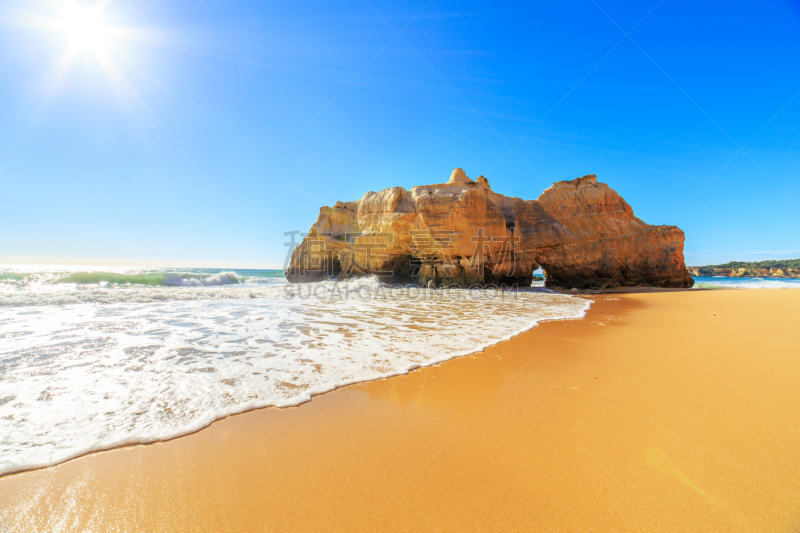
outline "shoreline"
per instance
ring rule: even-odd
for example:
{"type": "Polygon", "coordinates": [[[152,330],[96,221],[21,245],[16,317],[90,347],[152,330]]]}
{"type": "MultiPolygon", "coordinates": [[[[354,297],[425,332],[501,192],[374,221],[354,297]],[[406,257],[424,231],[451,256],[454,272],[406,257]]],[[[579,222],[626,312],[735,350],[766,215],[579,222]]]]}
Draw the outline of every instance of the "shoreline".
{"type": "Polygon", "coordinates": [[[113,451],[130,447],[145,446],[163,443],[189,436],[205,430],[211,426],[228,418],[243,415],[264,409],[276,409],[280,410],[296,408],[310,402],[316,397],[334,392],[340,389],[367,383],[384,380],[406,375],[417,370],[438,366],[458,358],[467,357],[482,353],[491,348],[533,330],[543,323],[585,319],[592,304],[592,300],[585,299],[576,294],[567,292],[560,292],[565,296],[573,296],[586,302],[583,308],[576,316],[555,318],[540,318],[527,325],[521,330],[493,341],[485,343],[472,350],[452,353],[442,358],[431,359],[421,364],[414,364],[404,370],[371,379],[346,382],[335,386],[329,389],[310,393],[309,397],[296,404],[288,405],[266,405],[247,408],[242,411],[225,415],[192,430],[172,436],[150,440],[143,440],[118,444],[103,448],[86,451],[56,462],[0,473],[0,481],[7,477],[57,467],[66,463],[96,454],[113,451]]]}
{"type": "Polygon", "coordinates": [[[225,417],[192,434],[157,443],[129,445],[87,454],[57,465],[0,476],[0,520],[11,530],[47,530],[56,522],[73,524],[70,530],[123,527],[141,530],[256,530],[268,523],[278,530],[452,530],[518,529],[535,524],[542,530],[603,530],[660,529],[793,530],[800,522],[800,475],[782,466],[800,460],[800,438],[790,428],[800,427],[791,370],[800,366],[791,356],[800,345],[800,333],[791,318],[800,316],[800,300],[789,291],[752,290],[748,291],[691,290],[572,294],[593,302],[584,319],[547,321],[484,350],[397,376],[340,387],[293,408],[263,408],[225,417]],[[750,386],[757,394],[734,409],[726,409],[734,398],[747,394],[750,386]],[[707,434],[697,434],[712,421],[723,426],[707,434]],[[759,396],[770,409],[753,407],[759,396]],[[746,388],[736,378],[749,375],[746,388]],[[685,511],[671,518],[675,507],[685,511]]]}

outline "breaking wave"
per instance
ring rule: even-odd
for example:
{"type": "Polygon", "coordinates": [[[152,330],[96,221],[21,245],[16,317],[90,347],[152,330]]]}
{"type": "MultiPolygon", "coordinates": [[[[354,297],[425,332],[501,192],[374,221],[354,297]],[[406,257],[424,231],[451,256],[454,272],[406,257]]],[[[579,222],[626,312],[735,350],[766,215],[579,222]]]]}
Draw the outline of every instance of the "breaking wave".
{"type": "Polygon", "coordinates": [[[59,283],[92,284],[99,284],[103,283],[119,285],[175,286],[209,286],[239,284],[243,281],[233,272],[229,271],[216,274],[167,272],[163,273],[131,274],[119,274],[108,272],[77,272],[55,281],[59,283]]]}
{"type": "Polygon", "coordinates": [[[106,304],[128,302],[141,303],[170,300],[233,299],[264,296],[265,289],[284,282],[283,272],[279,270],[182,270],[167,271],[163,270],[121,269],[117,272],[104,269],[90,270],[43,270],[34,272],[20,271],[0,272],[0,307],[10,307],[91,303],[106,304]]]}

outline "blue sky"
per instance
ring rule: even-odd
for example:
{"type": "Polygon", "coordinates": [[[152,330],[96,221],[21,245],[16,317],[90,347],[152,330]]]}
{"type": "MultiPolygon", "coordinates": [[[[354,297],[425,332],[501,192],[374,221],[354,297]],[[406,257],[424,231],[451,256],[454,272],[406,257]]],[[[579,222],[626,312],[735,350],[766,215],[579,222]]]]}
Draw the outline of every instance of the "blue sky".
{"type": "Polygon", "coordinates": [[[457,165],[474,177],[483,173],[497,192],[535,199],[551,182],[594,173],[626,198],[640,218],[651,224],[675,224],[685,231],[687,264],[800,256],[800,1],[753,4],[722,2],[553,2],[488,4],[476,2],[297,2],[115,0],[97,8],[94,2],[7,0],[0,10],[0,255],[0,263],[124,264],[162,266],[281,267],[285,253],[283,231],[308,230],[323,205],[359,198],[366,190],[442,182],[457,165]],[[80,14],[103,7],[102,15],[87,24],[80,14]]]}

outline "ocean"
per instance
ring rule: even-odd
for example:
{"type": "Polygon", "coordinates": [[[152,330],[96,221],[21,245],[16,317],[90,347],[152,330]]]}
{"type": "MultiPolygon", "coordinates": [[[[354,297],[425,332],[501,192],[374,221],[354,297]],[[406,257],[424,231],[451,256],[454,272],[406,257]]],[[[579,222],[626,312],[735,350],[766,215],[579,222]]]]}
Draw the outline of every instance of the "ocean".
{"type": "Polygon", "coordinates": [[[743,278],[721,277],[695,277],[695,284],[694,288],[719,289],[800,289],[800,279],[762,278],[743,278]]]}
{"type": "Polygon", "coordinates": [[[516,291],[478,290],[437,290],[385,286],[373,278],[302,285],[287,284],[280,270],[171,269],[0,266],[0,474],[55,464],[86,453],[122,445],[160,441],[196,431],[225,416],[267,406],[286,407],[300,404],[319,394],[347,384],[383,378],[472,353],[534,327],[539,321],[583,317],[590,302],[537,287],[516,291]]]}

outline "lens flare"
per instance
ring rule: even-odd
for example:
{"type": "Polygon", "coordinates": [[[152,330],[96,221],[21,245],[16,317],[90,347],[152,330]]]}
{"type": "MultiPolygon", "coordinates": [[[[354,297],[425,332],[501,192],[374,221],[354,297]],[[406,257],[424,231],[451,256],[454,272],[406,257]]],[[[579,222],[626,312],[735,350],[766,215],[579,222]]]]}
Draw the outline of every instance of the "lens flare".
{"type": "Polygon", "coordinates": [[[67,4],[63,10],[64,17],[59,25],[69,38],[70,47],[79,50],[84,50],[99,53],[103,52],[110,43],[113,31],[103,20],[102,13],[99,9],[86,9],[74,4],[67,4]]]}
{"type": "Polygon", "coordinates": [[[118,63],[130,50],[132,45],[148,41],[145,31],[140,28],[118,26],[108,21],[119,19],[119,11],[112,13],[110,9],[112,2],[108,0],[88,0],[80,2],[75,0],[47,0],[40,5],[32,6],[29,11],[14,11],[15,21],[19,26],[41,32],[37,38],[47,43],[51,43],[58,56],[45,78],[47,87],[45,91],[48,95],[57,90],[73,68],[77,66],[87,72],[97,66],[110,84],[118,84],[124,77],[118,63]]]}

